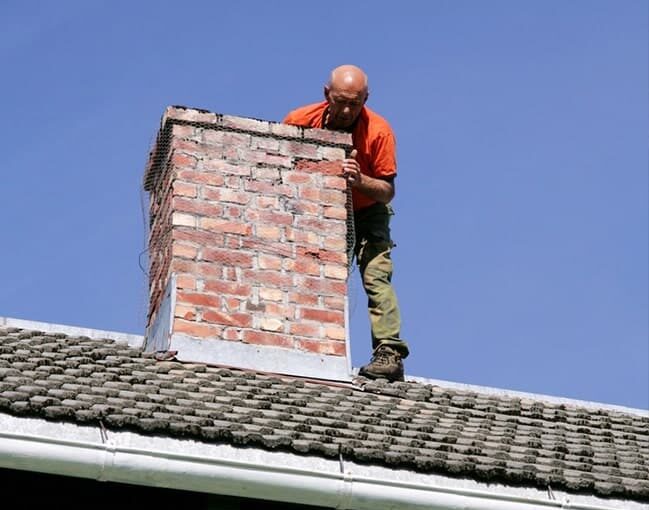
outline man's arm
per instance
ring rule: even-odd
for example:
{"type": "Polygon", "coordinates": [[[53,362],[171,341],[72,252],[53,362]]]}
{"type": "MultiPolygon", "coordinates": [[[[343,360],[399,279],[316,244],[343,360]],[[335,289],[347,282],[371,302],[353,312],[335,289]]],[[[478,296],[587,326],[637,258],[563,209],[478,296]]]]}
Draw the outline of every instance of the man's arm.
{"type": "Polygon", "coordinates": [[[350,158],[343,160],[343,174],[351,184],[355,188],[366,196],[372,199],[385,204],[389,203],[393,198],[395,194],[395,187],[393,178],[376,178],[361,173],[359,164],[355,159],[357,152],[355,148],[351,153],[350,158]]]}

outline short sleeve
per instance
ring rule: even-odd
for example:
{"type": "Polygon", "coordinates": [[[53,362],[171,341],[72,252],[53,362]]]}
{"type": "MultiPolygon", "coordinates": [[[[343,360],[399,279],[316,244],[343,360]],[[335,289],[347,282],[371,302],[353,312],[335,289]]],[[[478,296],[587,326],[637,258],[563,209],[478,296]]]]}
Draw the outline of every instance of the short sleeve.
{"type": "Polygon", "coordinates": [[[395,177],[397,172],[396,157],[396,142],[395,137],[391,130],[380,133],[376,138],[373,144],[372,149],[373,172],[375,177],[380,178],[395,177]]]}

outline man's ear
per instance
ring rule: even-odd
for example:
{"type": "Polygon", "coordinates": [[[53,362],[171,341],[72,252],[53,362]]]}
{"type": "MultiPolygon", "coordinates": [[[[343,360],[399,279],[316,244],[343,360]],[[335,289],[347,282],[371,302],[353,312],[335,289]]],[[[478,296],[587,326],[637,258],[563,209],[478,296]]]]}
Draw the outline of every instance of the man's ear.
{"type": "Polygon", "coordinates": [[[324,88],[324,96],[327,101],[329,101],[329,97],[330,89],[328,85],[325,85],[324,88]]]}
{"type": "Polygon", "coordinates": [[[364,105],[367,101],[369,97],[369,91],[370,90],[366,91],[365,96],[365,98],[363,102],[364,105]]]}

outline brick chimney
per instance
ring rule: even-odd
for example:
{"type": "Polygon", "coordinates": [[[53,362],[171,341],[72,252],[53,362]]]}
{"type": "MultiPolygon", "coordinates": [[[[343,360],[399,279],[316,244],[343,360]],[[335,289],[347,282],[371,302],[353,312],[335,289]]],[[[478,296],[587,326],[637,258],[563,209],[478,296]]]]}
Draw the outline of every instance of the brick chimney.
{"type": "Polygon", "coordinates": [[[347,182],[340,176],[340,162],[351,148],[350,134],[299,127],[178,107],[167,108],[145,172],[144,185],[150,196],[149,279],[150,302],[146,340],[146,351],[176,350],[178,359],[329,379],[348,379],[351,371],[347,329],[346,301],[348,266],[347,182]]]}

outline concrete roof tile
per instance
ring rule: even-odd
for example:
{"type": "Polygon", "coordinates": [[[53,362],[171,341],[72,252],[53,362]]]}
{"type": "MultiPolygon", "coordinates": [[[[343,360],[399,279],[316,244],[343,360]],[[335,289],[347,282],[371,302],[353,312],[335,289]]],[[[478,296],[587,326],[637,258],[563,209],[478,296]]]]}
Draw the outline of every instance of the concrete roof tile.
{"type": "Polygon", "coordinates": [[[389,384],[383,381],[367,381],[360,387],[328,384],[288,377],[175,361],[158,361],[140,351],[112,341],[0,327],[0,412],[82,423],[101,423],[106,427],[182,437],[331,457],[341,455],[356,461],[516,485],[553,488],[649,501],[649,417],[605,409],[593,409],[526,398],[494,395],[411,382],[389,384]]]}

